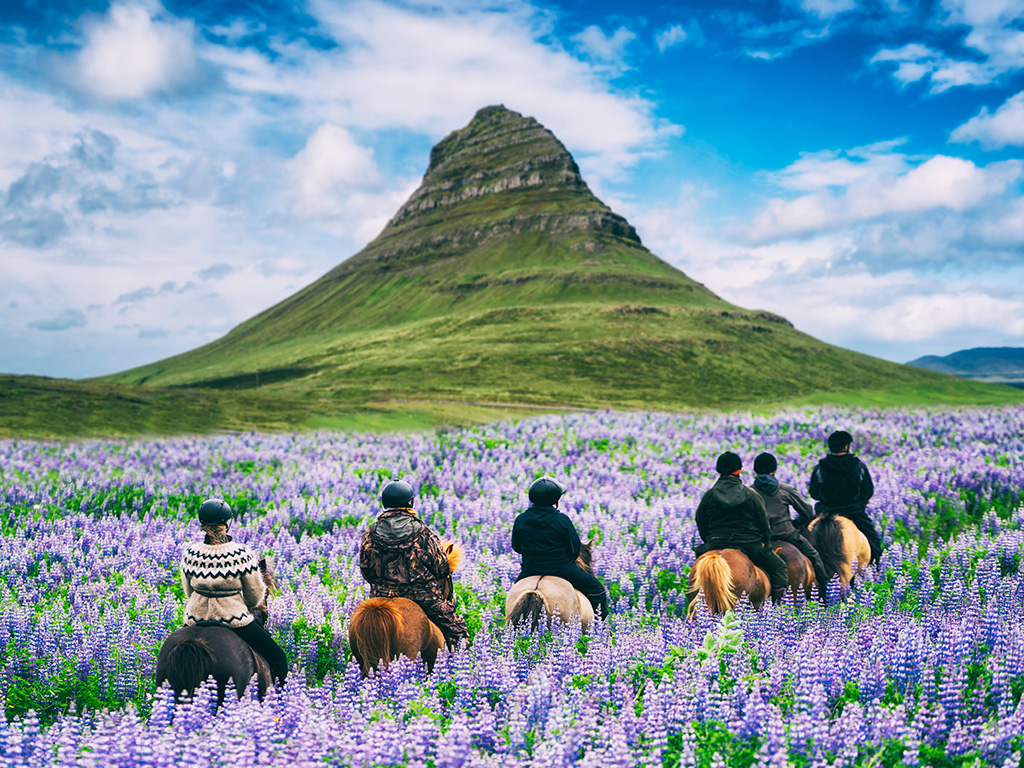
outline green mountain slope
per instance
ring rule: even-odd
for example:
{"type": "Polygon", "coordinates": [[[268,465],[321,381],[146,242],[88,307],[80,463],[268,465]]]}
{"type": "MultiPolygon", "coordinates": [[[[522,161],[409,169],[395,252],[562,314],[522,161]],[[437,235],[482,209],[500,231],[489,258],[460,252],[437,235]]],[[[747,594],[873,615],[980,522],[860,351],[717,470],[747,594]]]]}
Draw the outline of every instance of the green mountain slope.
{"type": "Polygon", "coordinates": [[[435,146],[422,184],[371,244],[309,286],[199,349],[109,377],[107,381],[148,386],[260,391],[316,401],[329,410],[362,403],[443,400],[611,407],[714,407],[787,400],[829,392],[898,390],[926,403],[931,391],[968,402],[980,396],[964,381],[842,350],[797,331],[783,317],[733,307],[644,248],[631,225],[592,195],[567,149],[536,121],[501,107],[488,107],[435,146]]]}

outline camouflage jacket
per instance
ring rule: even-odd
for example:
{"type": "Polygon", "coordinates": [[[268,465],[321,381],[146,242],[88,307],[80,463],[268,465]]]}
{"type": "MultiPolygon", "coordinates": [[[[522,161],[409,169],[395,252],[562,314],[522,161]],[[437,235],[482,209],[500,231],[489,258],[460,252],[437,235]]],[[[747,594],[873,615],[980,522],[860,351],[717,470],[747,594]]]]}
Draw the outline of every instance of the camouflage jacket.
{"type": "Polygon", "coordinates": [[[442,549],[439,537],[419,520],[411,509],[387,509],[378,518],[363,534],[360,546],[359,565],[364,578],[374,587],[392,588],[409,585],[435,585],[448,579],[451,575],[447,558],[442,549]]]}

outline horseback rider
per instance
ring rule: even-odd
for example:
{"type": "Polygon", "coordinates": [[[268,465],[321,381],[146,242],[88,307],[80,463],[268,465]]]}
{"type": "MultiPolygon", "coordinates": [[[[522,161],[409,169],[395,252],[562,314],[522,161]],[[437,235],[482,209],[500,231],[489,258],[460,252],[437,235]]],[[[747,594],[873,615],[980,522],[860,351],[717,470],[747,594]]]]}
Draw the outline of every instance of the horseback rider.
{"type": "Polygon", "coordinates": [[[568,517],[557,509],[559,500],[568,487],[550,477],[542,477],[532,483],[528,492],[530,506],[515,518],[512,535],[512,548],[522,556],[521,570],[515,581],[519,581],[530,576],[546,575],[565,579],[577,590],[587,597],[597,614],[604,618],[608,617],[608,599],[606,590],[598,578],[577,564],[582,545],[575,527],[568,517]]]}
{"type": "Polygon", "coordinates": [[[818,501],[815,509],[819,515],[831,513],[850,519],[867,539],[871,552],[871,562],[878,561],[883,549],[880,535],[865,510],[874,492],[874,488],[871,476],[866,465],[850,451],[854,439],[848,431],[834,431],[827,440],[830,453],[818,462],[811,475],[809,490],[810,496],[818,501]]]}
{"type": "Polygon", "coordinates": [[[753,487],[763,500],[769,522],[772,540],[788,542],[797,548],[812,564],[820,596],[824,597],[824,591],[829,580],[819,553],[800,531],[794,526],[790,510],[795,509],[798,515],[798,525],[804,529],[813,519],[814,513],[810,503],[792,486],[779,482],[775,476],[778,466],[777,457],[764,451],[755,458],[753,467],[756,474],[753,487]]]}
{"type": "Polygon", "coordinates": [[[359,554],[360,571],[371,586],[370,597],[404,597],[417,603],[427,616],[441,631],[449,648],[455,648],[461,640],[469,639],[465,620],[457,613],[449,563],[438,536],[418,518],[412,507],[415,496],[412,487],[403,480],[386,483],[381,496],[383,511],[362,537],[359,554]]]}
{"type": "Polygon", "coordinates": [[[764,502],[759,494],[741,482],[742,459],[734,452],[726,452],[717,458],[716,470],[720,476],[712,488],[703,494],[695,514],[697,526],[703,543],[694,549],[698,557],[711,550],[731,548],[742,550],[753,564],[764,571],[771,583],[772,599],[778,603],[782,598],[788,585],[788,570],[786,564],[769,546],[771,534],[764,502]]]}
{"type": "Polygon", "coordinates": [[[198,513],[199,521],[205,534],[205,541],[189,544],[182,556],[180,570],[186,596],[185,625],[210,622],[231,629],[265,660],[278,684],[284,684],[288,670],[287,656],[252,613],[254,609],[265,608],[268,590],[255,555],[247,545],[233,542],[227,531],[234,514],[229,505],[221,499],[212,498],[203,502],[198,513]]]}

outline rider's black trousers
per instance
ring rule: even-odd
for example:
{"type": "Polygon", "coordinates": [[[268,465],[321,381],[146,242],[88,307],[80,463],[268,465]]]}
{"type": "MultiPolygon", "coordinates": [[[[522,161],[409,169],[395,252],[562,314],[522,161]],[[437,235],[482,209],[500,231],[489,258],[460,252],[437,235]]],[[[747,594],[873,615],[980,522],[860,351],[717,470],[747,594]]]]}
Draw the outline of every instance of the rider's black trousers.
{"type": "Polygon", "coordinates": [[[607,593],[603,585],[597,577],[581,568],[575,562],[557,570],[546,569],[541,573],[535,573],[525,570],[521,571],[516,581],[532,576],[544,575],[562,578],[569,582],[576,589],[586,596],[592,605],[596,614],[606,619],[608,615],[608,598],[607,593]]]}
{"type": "Polygon", "coordinates": [[[873,522],[867,513],[865,509],[848,510],[836,511],[834,514],[846,517],[852,521],[856,526],[865,536],[868,542],[870,549],[872,562],[876,561],[880,558],[883,549],[880,535],[876,529],[873,522]]]}
{"type": "Polygon", "coordinates": [[[255,620],[242,627],[229,627],[240,637],[257,653],[267,662],[276,681],[280,684],[284,684],[288,670],[288,662],[286,654],[277,644],[264,627],[255,620]]]}

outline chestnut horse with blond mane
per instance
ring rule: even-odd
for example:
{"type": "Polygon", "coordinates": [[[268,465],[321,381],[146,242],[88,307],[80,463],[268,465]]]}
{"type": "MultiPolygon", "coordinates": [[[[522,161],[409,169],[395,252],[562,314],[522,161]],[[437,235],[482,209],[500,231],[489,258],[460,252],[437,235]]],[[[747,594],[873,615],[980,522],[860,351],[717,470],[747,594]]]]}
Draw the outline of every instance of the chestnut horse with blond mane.
{"type": "MultiPolygon", "coordinates": [[[[735,607],[743,593],[747,594],[753,608],[759,608],[771,593],[771,585],[767,575],[751,561],[742,550],[727,548],[707,552],[699,557],[690,572],[689,580],[687,617],[692,618],[697,608],[697,594],[703,592],[705,602],[712,613],[722,613],[735,607]]],[[[773,549],[787,565],[787,589],[795,597],[801,593],[809,600],[814,582],[813,567],[808,559],[791,543],[773,542],[773,549]]]]}
{"type": "MultiPolygon", "coordinates": [[[[385,598],[379,597],[366,600],[358,606],[349,622],[349,642],[353,655],[359,663],[364,677],[380,666],[387,667],[391,660],[403,655],[411,659],[423,658],[428,670],[432,670],[438,652],[445,642],[443,633],[426,615],[420,606],[412,600],[403,597],[385,598]]],[[[442,541],[442,549],[447,555],[450,572],[456,571],[464,560],[464,550],[457,544],[442,541]]],[[[450,597],[453,591],[453,583],[450,576],[445,585],[445,596],[450,597]]]]}

